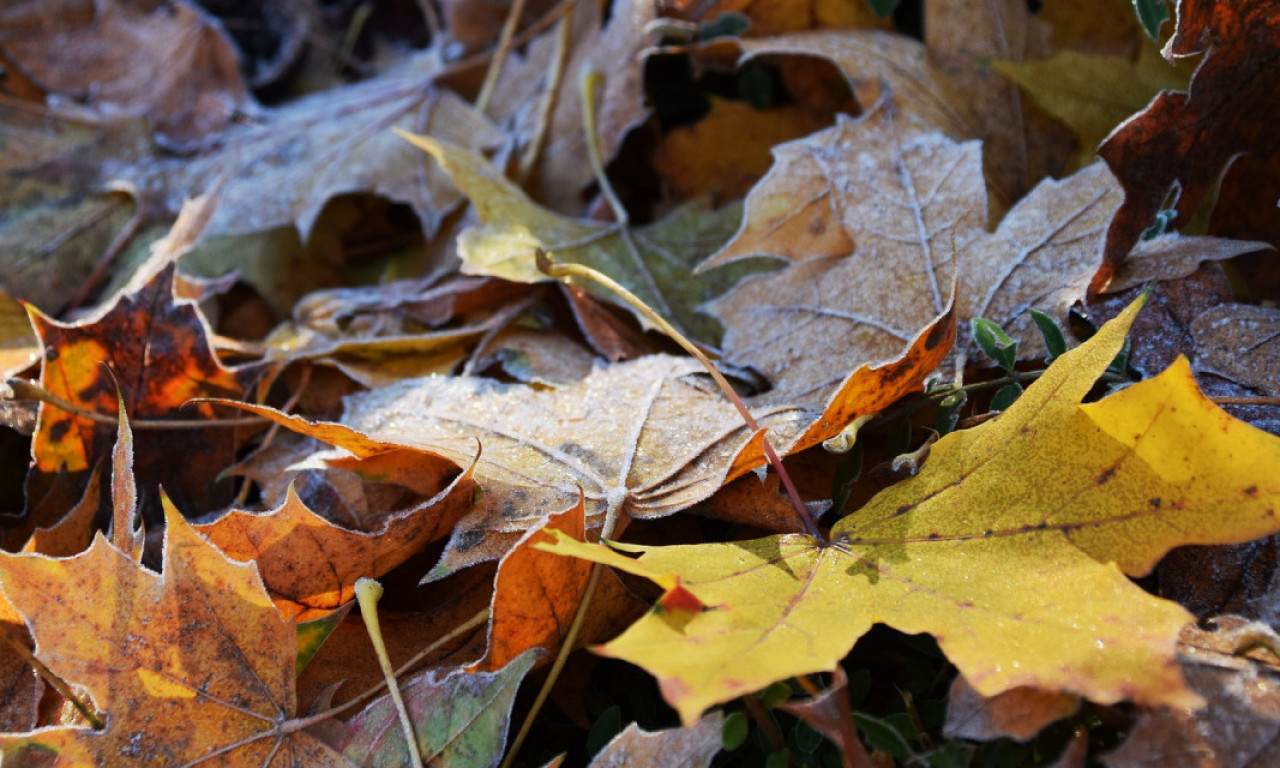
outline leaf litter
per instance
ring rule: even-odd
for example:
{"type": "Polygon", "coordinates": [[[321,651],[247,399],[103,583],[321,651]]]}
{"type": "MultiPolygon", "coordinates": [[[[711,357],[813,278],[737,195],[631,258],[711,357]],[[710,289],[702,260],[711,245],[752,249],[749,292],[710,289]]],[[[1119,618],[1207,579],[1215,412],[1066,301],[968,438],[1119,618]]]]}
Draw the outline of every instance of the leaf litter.
{"type": "MultiPolygon", "coordinates": [[[[81,712],[32,732],[17,697],[6,751],[95,763],[145,739],[139,762],[400,763],[409,755],[390,696],[343,724],[325,711],[343,677],[374,686],[365,632],[345,617],[355,579],[373,575],[389,585],[386,630],[396,660],[424,656],[400,684],[422,756],[497,765],[506,750],[515,689],[533,664],[616,633],[659,593],[653,609],[599,651],[646,667],[688,725],[709,705],[775,707],[778,682],[792,677],[811,696],[873,623],[929,634],[982,697],[1020,695],[1087,704],[1191,705],[1217,694],[1174,659],[1175,635],[1193,617],[1133,585],[1174,545],[1251,540],[1273,531],[1275,440],[1215,410],[1193,384],[1271,396],[1268,308],[1236,303],[1214,264],[1264,246],[1162,230],[1188,223],[1200,170],[1177,165],[1191,187],[1176,216],[1154,215],[1169,186],[1142,173],[1169,158],[1159,104],[1183,98],[1188,114],[1219,98],[1203,84],[1255,69],[1266,50],[1242,42],[1267,19],[1182,0],[1172,52],[1196,53],[1207,28],[1228,42],[1208,52],[1187,97],[1166,95],[1126,125],[1156,138],[1106,159],[1068,175],[1066,135],[991,66],[1028,73],[1057,47],[1112,53],[1099,72],[1132,72],[1133,21],[1103,33],[1056,8],[929,3],[923,45],[866,15],[787,1],[741,8],[756,28],[684,47],[648,46],[714,34],[699,13],[618,1],[606,13],[594,2],[529,14],[487,100],[473,101],[488,54],[462,60],[446,29],[426,50],[378,54],[401,62],[365,81],[269,108],[215,86],[199,104],[233,104],[213,123],[153,109],[172,95],[102,87],[72,110],[63,73],[39,75],[28,40],[0,40],[17,76],[2,87],[42,118],[0,112],[5,147],[29,147],[5,165],[0,195],[32,204],[0,223],[18,258],[4,273],[6,294],[61,306],[66,276],[113,271],[117,302],[80,318],[5,325],[6,374],[44,358],[38,386],[17,383],[15,394],[42,398],[24,519],[6,532],[1,574],[11,637],[29,626],[36,652],[81,712]],[[815,463],[843,480],[801,484],[815,514],[852,482],[867,503],[810,534],[753,535],[804,529],[783,504],[737,511],[733,533],[691,519],[729,483],[783,485],[765,473],[763,444],[698,367],[586,284],[555,286],[533,267],[535,248],[609,272],[700,341],[732,371],[771,442],[798,468],[817,444],[869,423],[850,458],[815,463]],[[283,295],[271,280],[315,286],[316,273],[267,276],[250,261],[283,230],[328,249],[328,203],[346,193],[375,193],[407,205],[439,271],[430,276],[309,296],[268,336],[283,295]],[[789,140],[727,187],[646,154],[673,126],[663,87],[644,72],[676,56],[721,73],[732,49],[741,102],[714,102],[701,142],[768,108],[789,140]],[[211,183],[218,187],[206,228],[172,235],[183,247],[220,237],[253,249],[236,258],[266,301],[202,288],[197,310],[164,269],[133,278],[109,258],[211,183]],[[1129,366],[1115,360],[1133,309],[1041,372],[1048,327],[1089,311],[1101,288],[1120,291],[1151,279],[1174,345],[1134,334],[1129,366]],[[649,216],[591,202],[594,147],[616,180],[667,177],[649,216]],[[959,394],[971,398],[955,432],[934,443],[913,413],[959,394]],[[605,577],[580,634],[577,612],[601,566],[541,551],[550,542],[658,583],[657,594],[629,575],[605,577]],[[1005,329],[1016,347],[993,375],[967,329],[980,316],[1005,329]],[[1108,385],[1167,366],[1180,348],[1193,359],[1094,403],[1079,405],[1101,371],[1108,385]],[[1035,383],[998,417],[983,412],[990,376],[1035,383]],[[204,619],[172,620],[204,608],[239,622],[215,643],[204,619]],[[578,87],[584,63],[605,76],[595,102],[578,87]],[[761,71],[790,93],[768,106],[761,71]],[[604,530],[638,561],[592,543],[604,530]],[[123,665],[103,639],[142,649],[123,665]],[[233,426],[211,421],[225,412],[209,398],[241,408],[233,426]],[[885,430],[916,426],[895,448],[885,430]],[[470,277],[448,277],[455,251],[470,277]],[[269,684],[243,686],[245,664],[269,684]],[[386,130],[408,129],[425,154],[386,130]],[[595,136],[583,131],[585,109],[596,111],[595,136]],[[905,455],[913,472],[883,477],[905,455]],[[819,83],[829,61],[844,82],[819,83]],[[160,485],[179,502],[160,511],[160,485]],[[269,422],[306,437],[283,440],[269,422]],[[113,484],[103,480],[114,441],[113,484]],[[68,235],[35,231],[53,221],[68,235]]],[[[831,694],[787,710],[825,735],[844,762],[864,759],[849,698],[831,694]]],[[[1228,102],[1214,115],[1231,152],[1267,147],[1228,102]]],[[[719,748],[713,733],[666,756],[701,761],[719,748]]],[[[1015,731],[1042,740],[1057,712],[1081,724],[1065,705],[1015,731]]],[[[627,735],[598,757],[607,762],[642,746],[627,735]]],[[[1147,54],[1142,83],[1168,82],[1147,54]]],[[[453,2],[448,19],[493,12],[453,2]]]]}

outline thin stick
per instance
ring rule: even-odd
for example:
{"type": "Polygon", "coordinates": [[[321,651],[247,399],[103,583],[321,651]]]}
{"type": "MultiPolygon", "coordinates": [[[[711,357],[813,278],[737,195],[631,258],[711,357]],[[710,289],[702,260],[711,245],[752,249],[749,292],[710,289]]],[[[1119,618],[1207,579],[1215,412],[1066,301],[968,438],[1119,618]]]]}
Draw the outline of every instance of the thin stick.
{"type": "Polygon", "coordinates": [[[1280,397],[1272,397],[1260,396],[1248,397],[1242,396],[1238,397],[1226,396],[1221,397],[1210,397],[1209,399],[1216,404],[1221,405],[1241,405],[1280,406],[1280,397]]]}
{"type": "Polygon", "coordinates": [[[480,91],[474,106],[479,113],[485,114],[511,46],[511,41],[525,8],[526,0],[515,0],[510,9],[501,31],[497,47],[488,69],[480,91]]]}
{"type": "MultiPolygon", "coordinates": [[[[535,252],[536,263],[539,270],[552,277],[561,278],[575,276],[593,280],[614,293],[666,334],[703,365],[726,396],[733,404],[752,433],[762,433],[760,426],[724,376],[699,348],[688,339],[664,318],[649,307],[625,287],[598,271],[580,264],[557,263],[547,254],[539,248],[535,252]]],[[[787,491],[794,508],[807,533],[817,539],[823,541],[820,531],[802,500],[798,491],[770,443],[766,434],[762,434],[761,447],[770,465],[774,468],[787,491]]]]}
{"type": "MultiPolygon", "coordinates": [[[[109,426],[116,426],[120,423],[118,415],[101,414],[84,409],[50,392],[37,384],[18,378],[7,378],[4,383],[11,389],[13,394],[9,399],[39,401],[60,409],[81,418],[109,426]]],[[[268,421],[262,417],[253,416],[221,420],[163,420],[141,419],[133,420],[129,423],[133,429],[201,429],[211,427],[228,427],[259,426],[268,421]]]]}
{"type": "Polygon", "coordinates": [[[527,183],[538,163],[544,147],[562,84],[565,65],[567,63],[575,0],[568,0],[555,8],[552,13],[560,12],[562,16],[556,34],[556,50],[547,77],[548,85],[533,133],[521,157],[516,180],[523,186],[527,183]]]}

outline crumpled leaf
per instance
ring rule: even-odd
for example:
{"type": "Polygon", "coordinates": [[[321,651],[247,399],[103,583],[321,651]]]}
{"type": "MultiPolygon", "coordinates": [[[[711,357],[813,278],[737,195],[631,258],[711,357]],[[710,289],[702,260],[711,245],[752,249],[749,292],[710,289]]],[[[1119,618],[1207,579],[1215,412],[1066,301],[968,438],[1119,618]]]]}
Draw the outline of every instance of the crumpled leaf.
{"type": "MultiPolygon", "coordinates": [[[[230,370],[222,366],[211,349],[207,329],[194,303],[173,297],[174,268],[170,264],[135,294],[121,297],[117,303],[87,319],[71,324],[58,323],[33,310],[32,319],[41,338],[44,355],[40,384],[44,389],[87,411],[110,416],[117,414],[117,385],[132,419],[173,419],[197,421],[215,416],[207,403],[184,407],[192,397],[239,397],[249,379],[247,369],[230,370]]],[[[218,474],[234,459],[238,444],[236,430],[211,423],[205,428],[139,430],[136,439],[136,478],[143,495],[140,504],[145,521],[159,521],[159,504],[154,492],[159,484],[183,508],[205,510],[230,501],[231,485],[218,483],[218,474]]],[[[116,438],[114,426],[79,417],[44,403],[32,447],[33,465],[28,482],[28,500],[40,500],[58,472],[87,473],[97,459],[109,454],[116,438]]]]}
{"type": "Polygon", "coordinates": [[[1165,281],[1186,277],[1195,271],[1202,263],[1230,259],[1243,254],[1272,249],[1270,243],[1205,236],[1187,236],[1176,233],[1167,233],[1158,237],[1141,241],[1136,245],[1105,287],[1105,292],[1114,293],[1155,281],[1165,281]]]}
{"type": "Polygon", "coordinates": [[[461,199],[446,177],[390,133],[393,127],[436,135],[476,151],[497,146],[503,137],[484,117],[450,91],[437,91],[429,82],[437,65],[432,52],[425,52],[377,78],[310,96],[264,114],[254,125],[234,125],[225,136],[224,148],[191,158],[147,157],[106,164],[103,175],[129,181],[155,205],[175,213],[185,199],[221,181],[220,203],[206,229],[206,237],[262,232],[293,224],[305,242],[326,202],[338,193],[369,192],[412,205],[426,234],[435,233],[444,214],[461,199]]]}
{"type": "Polygon", "coordinates": [[[702,610],[652,612],[599,652],[639,664],[657,676],[664,696],[690,723],[707,707],[792,676],[831,669],[876,621],[909,633],[929,632],[976,691],[987,697],[1021,686],[1076,694],[1104,703],[1127,699],[1155,705],[1194,706],[1200,699],[1184,685],[1174,657],[1177,631],[1192,618],[1183,608],[1145,593],[1123,575],[1145,575],[1166,551],[1181,544],[1248,540],[1278,530],[1273,510],[1280,492],[1268,470],[1280,459],[1280,441],[1225,415],[1196,390],[1186,362],[1090,406],[1078,404],[1117,353],[1140,303],[1136,303],[1084,344],[1060,358],[999,418],[939,439],[919,474],[887,489],[832,528],[828,545],[799,534],[720,544],[665,547],[612,546],[643,555],[635,561],[609,549],[560,539],[553,551],[582,556],[654,579],[668,590],[685,589],[702,610]]]}
{"type": "Polygon", "coordinates": [[[819,397],[858,363],[894,358],[928,324],[947,310],[951,280],[956,279],[956,322],[963,329],[977,315],[993,320],[1020,341],[1020,354],[1043,355],[1043,338],[1029,317],[1030,306],[1065,317],[1068,307],[1081,298],[1100,263],[1103,231],[1120,199],[1119,188],[1100,163],[1061,181],[1045,180],[1007,214],[994,234],[985,231],[986,203],[978,142],[957,144],[936,133],[911,133],[898,122],[895,104],[884,102],[857,121],[841,118],[835,127],[775,148],[775,166],[748,198],[743,226],[733,240],[698,269],[716,266],[750,255],[771,255],[797,262],[781,272],[749,278],[708,308],[726,324],[723,349],[729,362],[753,366],[774,380],[776,397],[819,397]],[[803,353],[821,347],[823,355],[803,353]]]}
{"type": "MultiPolygon", "coordinates": [[[[530,650],[496,672],[467,673],[456,668],[449,670],[428,670],[400,687],[424,764],[449,768],[474,768],[498,765],[503,755],[511,710],[517,689],[535,660],[536,653],[530,650]]],[[[313,732],[340,751],[347,760],[362,766],[399,766],[408,764],[408,753],[396,710],[389,695],[383,695],[346,723],[328,722],[314,728],[313,732]]]]}
{"type": "Polygon", "coordinates": [[[714,757],[722,749],[721,734],[723,715],[716,711],[702,718],[690,728],[675,728],[652,732],[642,730],[636,723],[632,723],[610,740],[593,759],[588,768],[707,768],[714,757]]]}
{"type": "MultiPolygon", "coordinates": [[[[731,287],[741,277],[759,269],[759,265],[750,263],[696,280],[690,273],[694,265],[728,238],[739,217],[736,205],[713,210],[705,200],[688,203],[648,226],[632,228],[623,225],[570,218],[538,206],[487,161],[456,146],[425,136],[404,136],[433,157],[471,200],[483,225],[466,229],[457,241],[464,271],[524,282],[550,280],[535,267],[535,249],[541,248],[562,261],[579,263],[596,268],[622,284],[682,330],[704,340],[715,341],[715,324],[695,310],[699,304],[731,287]]],[[[583,286],[596,294],[609,295],[591,282],[583,286]]]]}
{"type": "Polygon", "coordinates": [[[347,763],[310,734],[284,728],[295,713],[294,671],[297,641],[292,623],[282,619],[267,596],[253,566],[233,563],[199,537],[171,505],[165,511],[164,576],[150,572],[99,537],[84,554],[61,560],[38,555],[0,555],[0,584],[8,598],[22,614],[36,639],[36,655],[58,676],[85,688],[105,719],[106,729],[58,726],[0,737],[0,748],[8,759],[23,760],[28,751],[56,753],[56,765],[117,764],[123,755],[136,765],[173,766],[192,762],[232,764],[341,766],[347,763]]]}
{"type": "Polygon", "coordinates": [[[237,50],[220,25],[210,19],[198,5],[179,0],[164,5],[98,0],[90,4],[71,0],[13,4],[0,15],[0,56],[41,88],[54,111],[102,122],[144,116],[151,122],[156,140],[167,149],[183,152],[214,143],[238,112],[253,103],[240,73],[237,50]]]}
{"type": "Polygon", "coordinates": [[[1189,91],[1166,91],[1158,95],[1145,110],[1116,129],[1098,150],[1125,188],[1125,200],[1107,234],[1106,255],[1111,264],[1117,264],[1149,226],[1176,183],[1180,191],[1175,204],[1178,226],[1186,223],[1218,180],[1225,165],[1242,152],[1268,157],[1280,149],[1280,134],[1271,129],[1275,118],[1273,94],[1280,90],[1280,69],[1273,64],[1280,51],[1280,4],[1273,0],[1244,4],[1200,0],[1180,0],[1177,7],[1177,26],[1163,53],[1169,59],[1207,52],[1191,80],[1189,91]]]}

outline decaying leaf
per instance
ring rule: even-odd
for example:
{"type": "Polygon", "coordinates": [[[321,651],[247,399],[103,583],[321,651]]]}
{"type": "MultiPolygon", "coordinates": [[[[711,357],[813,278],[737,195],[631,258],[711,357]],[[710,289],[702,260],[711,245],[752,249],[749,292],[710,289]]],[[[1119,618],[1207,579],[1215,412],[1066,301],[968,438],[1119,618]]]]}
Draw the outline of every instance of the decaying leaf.
{"type": "Polygon", "coordinates": [[[1276,668],[1274,655],[1265,664],[1237,654],[1229,631],[1224,628],[1212,633],[1191,625],[1182,634],[1183,665],[1188,684],[1208,701],[1207,706],[1199,709],[1151,709],[1142,713],[1123,745],[1101,757],[1107,768],[1152,768],[1173,764],[1210,768],[1242,766],[1261,768],[1280,760],[1280,671],[1276,668]]]}
{"type": "Polygon", "coordinates": [[[437,495],[407,509],[382,511],[381,526],[367,531],[348,530],[318,516],[301,501],[291,487],[283,504],[271,512],[258,514],[237,510],[196,529],[230,558],[256,562],[263,581],[284,616],[300,623],[328,614],[354,598],[354,585],[358,578],[378,578],[423,549],[425,545],[448,534],[454,524],[472,505],[473,486],[469,471],[462,474],[437,495]]]}
{"type": "Polygon", "coordinates": [[[1191,333],[1200,352],[1197,361],[1199,367],[1218,374],[1265,394],[1275,396],[1280,395],[1280,312],[1273,308],[1238,304],[1224,304],[1207,310],[1191,324],[1191,333]]]}
{"type": "Polygon", "coordinates": [[[502,667],[531,648],[541,648],[553,655],[558,651],[586,592],[591,565],[585,561],[557,557],[533,548],[532,543],[554,541],[542,531],[552,527],[580,540],[585,537],[585,506],[580,504],[547,518],[545,524],[531,529],[510,552],[501,559],[495,581],[487,651],[484,658],[474,666],[479,669],[492,670],[502,667]]]}
{"type": "Polygon", "coordinates": [[[282,619],[265,593],[253,565],[234,564],[203,540],[170,505],[165,511],[165,575],[150,572],[99,537],[84,554],[61,560],[38,555],[6,555],[0,558],[0,582],[6,596],[22,614],[36,639],[36,655],[56,674],[85,688],[104,717],[106,729],[60,726],[0,737],[5,758],[19,760],[53,752],[59,765],[111,764],[125,756],[137,765],[171,766],[219,759],[226,764],[343,766],[346,761],[314,737],[285,725],[295,714],[294,671],[297,641],[292,623],[282,619]]]}
{"type": "Polygon", "coordinates": [[[982,697],[962,677],[958,677],[949,690],[946,720],[942,730],[948,737],[984,741],[1005,738],[1027,741],[1053,722],[1072,715],[1080,708],[1079,697],[1068,694],[1044,692],[1029,688],[1015,688],[991,697],[982,697]]]}
{"type": "Polygon", "coordinates": [[[1183,683],[1173,654],[1178,630],[1191,618],[1182,608],[1144,593],[1123,575],[1145,575],[1168,549],[1187,542],[1243,541],[1277,530],[1274,511],[1280,488],[1261,480],[1280,457],[1277,439],[1230,418],[1198,393],[1185,362],[1093,405],[1078,402],[1114,357],[1138,308],[1136,303],[1082,346],[1065,354],[1000,418],[938,440],[920,474],[889,488],[832,528],[829,545],[796,534],[744,542],[659,548],[613,545],[643,555],[636,561],[598,545],[575,544],[560,537],[554,551],[577,554],[690,591],[706,608],[696,612],[651,613],[599,652],[640,664],[657,676],[665,696],[689,723],[708,706],[791,676],[831,669],[877,620],[909,633],[929,632],[977,692],[989,696],[1021,686],[1075,693],[1103,703],[1124,700],[1192,707],[1200,701],[1183,683]]]}

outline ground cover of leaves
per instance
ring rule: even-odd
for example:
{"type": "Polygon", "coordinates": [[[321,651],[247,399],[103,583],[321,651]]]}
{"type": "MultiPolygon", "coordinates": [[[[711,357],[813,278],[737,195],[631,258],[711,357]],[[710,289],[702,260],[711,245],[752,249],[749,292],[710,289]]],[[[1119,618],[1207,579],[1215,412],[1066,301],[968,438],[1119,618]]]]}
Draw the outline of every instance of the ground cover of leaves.
{"type": "Polygon", "coordinates": [[[1280,341],[1280,187],[1274,129],[1279,4],[1212,1],[717,0],[702,4],[609,0],[340,3],[59,0],[0,9],[0,452],[0,761],[17,765],[1160,766],[1272,765],[1280,754],[1280,341]]]}

